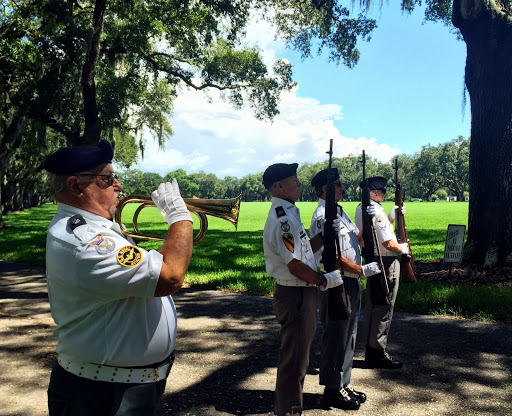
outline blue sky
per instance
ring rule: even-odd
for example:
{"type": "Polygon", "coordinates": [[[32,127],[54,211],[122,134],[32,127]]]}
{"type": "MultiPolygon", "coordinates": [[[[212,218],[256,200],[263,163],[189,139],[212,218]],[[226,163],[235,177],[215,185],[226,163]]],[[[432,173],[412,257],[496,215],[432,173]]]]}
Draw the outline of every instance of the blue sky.
{"type": "Polygon", "coordinates": [[[358,47],[361,53],[360,61],[353,69],[327,62],[327,54],[302,61],[298,53],[285,48],[282,42],[274,42],[272,29],[261,22],[254,22],[248,32],[248,44],[257,43],[263,51],[267,62],[280,58],[288,59],[294,67],[294,78],[298,83],[297,89],[283,96],[279,115],[272,124],[255,120],[248,109],[236,111],[219,99],[215,90],[209,93],[208,99],[201,93],[184,90],[176,102],[172,118],[175,134],[163,151],[158,151],[153,140],[147,136],[147,151],[144,161],[133,168],[164,174],[180,167],[188,173],[203,171],[216,174],[220,178],[230,175],[238,177],[261,172],[271,163],[280,162],[293,163],[324,161],[330,138],[334,139],[334,156],[341,157],[351,154],[360,154],[362,150],[383,162],[400,153],[413,154],[428,144],[434,145],[454,139],[460,135],[469,138],[470,130],[469,96],[463,113],[463,85],[466,51],[464,42],[439,23],[423,23],[423,10],[416,10],[413,15],[402,15],[398,5],[391,5],[370,12],[377,18],[377,26],[370,42],[359,42],[358,47]]]}

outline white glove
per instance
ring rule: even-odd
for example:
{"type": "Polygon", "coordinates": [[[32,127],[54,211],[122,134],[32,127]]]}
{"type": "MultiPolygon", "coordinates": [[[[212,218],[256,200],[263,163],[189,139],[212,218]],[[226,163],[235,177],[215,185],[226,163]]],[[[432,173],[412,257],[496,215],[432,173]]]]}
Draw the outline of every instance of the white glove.
{"type": "Polygon", "coordinates": [[[189,221],[193,222],[193,220],[180,193],[177,180],[173,179],[172,183],[161,183],[158,188],[151,195],[151,197],[163,217],[169,225],[179,221],[189,221]]]}
{"type": "Polygon", "coordinates": [[[367,277],[375,275],[382,272],[377,262],[373,262],[368,264],[361,266],[362,270],[362,276],[367,277]]]}
{"type": "MultiPolygon", "coordinates": [[[[396,204],[391,210],[388,216],[389,221],[392,223],[395,221],[396,215],[396,211],[398,208],[398,206],[396,204]]],[[[402,206],[401,212],[403,216],[405,213],[405,205],[402,205],[402,206]]]]}
{"type": "Polygon", "coordinates": [[[325,277],[327,282],[326,286],[319,286],[320,290],[323,291],[335,287],[339,286],[344,283],[343,282],[340,271],[338,270],[334,270],[334,271],[327,273],[324,274],[325,277]]]}
{"type": "Polygon", "coordinates": [[[376,209],[374,205],[373,204],[369,204],[371,205],[368,205],[366,210],[369,215],[373,217],[376,215],[376,209]]]}
{"type": "Polygon", "coordinates": [[[402,243],[398,245],[402,248],[401,254],[409,254],[409,250],[408,243],[402,243]]]}
{"type": "Polygon", "coordinates": [[[335,231],[338,235],[344,236],[348,234],[348,229],[342,224],[341,219],[341,215],[340,217],[339,213],[335,219],[333,219],[332,225],[335,231]]]}

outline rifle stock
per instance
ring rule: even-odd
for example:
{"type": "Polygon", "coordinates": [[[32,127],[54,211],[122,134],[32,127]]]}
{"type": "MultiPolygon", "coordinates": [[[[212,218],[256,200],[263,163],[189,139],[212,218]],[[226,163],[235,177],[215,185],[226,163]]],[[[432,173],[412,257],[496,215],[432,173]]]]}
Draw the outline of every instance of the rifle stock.
{"type": "MultiPolygon", "coordinates": [[[[329,159],[326,196],[324,232],[324,246],[322,256],[322,262],[326,272],[330,272],[336,269],[337,252],[339,252],[341,257],[341,251],[339,251],[339,241],[338,236],[332,225],[333,221],[337,216],[337,205],[335,195],[334,175],[331,168],[332,164],[332,144],[333,140],[331,138],[330,142],[329,159]]],[[[347,303],[344,298],[346,295],[344,291],[344,286],[341,285],[336,287],[328,289],[328,312],[329,320],[336,321],[348,319],[349,315],[347,309],[347,303]]],[[[342,270],[340,264],[340,271],[342,270]]]]}
{"type": "Polygon", "coordinates": [[[412,283],[416,282],[415,269],[414,260],[408,236],[404,217],[402,213],[403,201],[401,191],[401,186],[398,180],[398,168],[397,157],[395,160],[395,196],[395,205],[397,206],[395,220],[396,221],[395,230],[398,243],[407,243],[410,254],[402,255],[400,262],[400,273],[404,283],[412,283]]]}

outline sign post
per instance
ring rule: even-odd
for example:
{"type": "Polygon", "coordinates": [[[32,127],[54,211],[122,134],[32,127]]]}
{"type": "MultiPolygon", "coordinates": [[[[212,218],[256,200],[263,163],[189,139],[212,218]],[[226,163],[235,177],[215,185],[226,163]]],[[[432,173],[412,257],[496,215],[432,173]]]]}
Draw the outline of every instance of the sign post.
{"type": "Polygon", "coordinates": [[[451,277],[451,273],[452,265],[461,263],[463,256],[463,251],[466,225],[457,225],[451,224],[448,225],[443,262],[446,264],[449,264],[449,277],[451,277]]]}

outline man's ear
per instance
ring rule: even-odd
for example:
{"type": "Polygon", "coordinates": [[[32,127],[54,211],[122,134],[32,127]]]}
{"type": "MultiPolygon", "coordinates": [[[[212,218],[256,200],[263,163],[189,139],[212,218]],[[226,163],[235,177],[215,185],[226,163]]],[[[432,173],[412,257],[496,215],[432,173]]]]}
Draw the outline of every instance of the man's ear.
{"type": "Polygon", "coordinates": [[[66,182],[67,188],[69,193],[74,196],[79,197],[83,195],[83,191],[80,189],[79,182],[79,178],[76,176],[71,176],[67,178],[66,182]]]}

